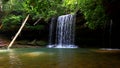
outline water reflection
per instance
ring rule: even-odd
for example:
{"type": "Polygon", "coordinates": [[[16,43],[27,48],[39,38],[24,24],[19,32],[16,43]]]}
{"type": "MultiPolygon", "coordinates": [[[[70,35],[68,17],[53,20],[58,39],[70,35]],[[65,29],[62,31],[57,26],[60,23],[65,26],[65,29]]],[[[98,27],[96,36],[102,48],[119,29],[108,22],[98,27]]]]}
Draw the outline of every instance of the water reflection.
{"type": "Polygon", "coordinates": [[[37,51],[35,52],[31,52],[23,53],[22,55],[26,57],[30,57],[34,58],[39,57],[52,56],[54,54],[52,53],[48,53],[40,51],[41,52],[37,51]]]}
{"type": "Polygon", "coordinates": [[[74,50],[69,49],[71,50],[67,49],[60,49],[59,48],[58,53],[55,54],[57,54],[56,59],[57,57],[56,61],[57,59],[57,64],[56,68],[74,68],[75,67],[74,64],[75,64],[73,60],[75,60],[75,56],[76,57],[74,52],[73,54],[74,50]],[[73,63],[73,64],[72,65],[72,63],[73,63]]]}
{"type": "Polygon", "coordinates": [[[9,59],[10,67],[8,68],[22,68],[21,65],[22,67],[22,63],[18,56],[16,54],[14,50],[9,50],[9,54],[7,55],[9,55],[9,59]]]}
{"type": "Polygon", "coordinates": [[[120,59],[120,50],[109,50],[105,51],[107,50],[93,49],[72,49],[74,48],[68,49],[64,48],[60,49],[56,48],[48,48],[50,49],[46,48],[42,49],[43,48],[39,49],[41,48],[36,49],[32,49],[28,48],[29,49],[18,49],[10,50],[9,52],[7,51],[0,52],[0,68],[119,68],[120,62],[119,63],[120,59]]]}

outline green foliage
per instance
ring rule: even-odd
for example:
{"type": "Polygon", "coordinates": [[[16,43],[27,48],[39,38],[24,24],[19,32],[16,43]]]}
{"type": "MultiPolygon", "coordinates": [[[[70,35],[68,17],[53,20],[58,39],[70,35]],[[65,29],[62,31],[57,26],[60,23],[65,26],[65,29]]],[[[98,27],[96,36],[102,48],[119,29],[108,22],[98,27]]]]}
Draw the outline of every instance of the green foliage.
{"type": "Polygon", "coordinates": [[[5,17],[2,21],[4,28],[5,29],[13,28],[19,25],[21,21],[22,16],[10,15],[9,15],[5,17]],[[8,28],[8,26],[9,26],[9,27],[8,28]]]}
{"type": "MultiPolygon", "coordinates": [[[[24,19],[27,14],[31,14],[30,15],[32,18],[32,20],[36,20],[40,18],[45,18],[43,19],[47,20],[52,17],[55,16],[57,16],[65,14],[74,13],[78,10],[81,10],[84,15],[85,15],[85,19],[87,20],[86,24],[87,24],[89,28],[93,29],[98,28],[102,28],[105,23],[105,20],[107,20],[106,15],[104,9],[104,7],[102,5],[102,0],[4,0],[3,9],[6,14],[5,13],[5,17],[3,17],[3,24],[9,24],[14,25],[20,23],[22,19],[24,19]],[[9,14],[13,11],[15,11],[19,12],[20,10],[21,14],[20,15],[18,14],[19,15],[11,14],[13,15],[9,14]],[[12,22],[11,20],[12,17],[12,22]],[[9,23],[10,22],[12,23],[9,23]],[[16,24],[13,24],[14,23],[16,24]]],[[[33,27],[36,29],[38,29],[38,26],[33,27]]],[[[30,28],[34,28],[32,27],[30,26],[30,28]]],[[[41,26],[40,27],[41,29],[41,26]]]]}
{"type": "Polygon", "coordinates": [[[81,10],[82,12],[85,16],[85,19],[88,21],[86,23],[88,27],[92,29],[101,28],[105,25],[105,22],[107,19],[105,12],[105,10],[102,3],[104,1],[102,0],[64,0],[63,6],[67,7],[68,10],[66,11],[71,11],[68,13],[72,12],[71,13],[76,11],[77,10],[81,10]]]}
{"type": "Polygon", "coordinates": [[[10,0],[1,0],[3,4],[4,3],[5,3],[9,1],[10,0]]]}
{"type": "Polygon", "coordinates": [[[57,11],[58,13],[60,8],[61,10],[60,4],[59,6],[60,1],[56,1],[46,0],[33,0],[35,1],[31,0],[26,0],[22,3],[23,9],[23,11],[29,14],[33,17],[33,19],[41,18],[45,18],[46,20],[55,15],[57,15],[57,11]]]}
{"type": "Polygon", "coordinates": [[[43,30],[44,28],[44,26],[42,25],[38,25],[34,26],[27,26],[26,28],[33,30],[43,30]]]}
{"type": "Polygon", "coordinates": [[[98,28],[102,28],[105,23],[105,19],[106,21],[107,19],[104,8],[102,5],[102,0],[79,0],[78,3],[78,8],[84,13],[85,17],[85,18],[87,21],[87,23],[85,24],[87,24],[89,28],[93,29],[98,28]]]}
{"type": "Polygon", "coordinates": [[[62,6],[67,8],[65,8],[65,9],[67,13],[71,13],[75,12],[77,5],[77,0],[64,0],[62,6]]]}

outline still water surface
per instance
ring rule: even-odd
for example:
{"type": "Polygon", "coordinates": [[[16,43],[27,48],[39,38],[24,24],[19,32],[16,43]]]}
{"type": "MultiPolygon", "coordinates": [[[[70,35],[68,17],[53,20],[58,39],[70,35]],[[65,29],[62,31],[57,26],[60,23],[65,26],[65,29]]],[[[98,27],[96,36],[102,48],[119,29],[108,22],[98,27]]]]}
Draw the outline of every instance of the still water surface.
{"type": "Polygon", "coordinates": [[[21,48],[23,49],[17,48],[19,49],[12,49],[8,51],[4,50],[0,50],[0,68],[120,68],[120,51],[104,51],[96,49],[84,49],[80,48],[72,49],[68,49],[62,48],[64,49],[54,48],[21,48]]]}

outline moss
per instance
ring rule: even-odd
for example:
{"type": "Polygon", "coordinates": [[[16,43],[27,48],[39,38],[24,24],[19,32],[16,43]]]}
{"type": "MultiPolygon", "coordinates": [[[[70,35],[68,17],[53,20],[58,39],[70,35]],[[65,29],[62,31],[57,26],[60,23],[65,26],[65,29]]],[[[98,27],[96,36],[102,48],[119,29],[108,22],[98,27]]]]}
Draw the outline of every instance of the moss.
{"type": "Polygon", "coordinates": [[[47,45],[47,42],[45,41],[39,40],[41,41],[36,41],[36,45],[43,46],[47,45]]]}

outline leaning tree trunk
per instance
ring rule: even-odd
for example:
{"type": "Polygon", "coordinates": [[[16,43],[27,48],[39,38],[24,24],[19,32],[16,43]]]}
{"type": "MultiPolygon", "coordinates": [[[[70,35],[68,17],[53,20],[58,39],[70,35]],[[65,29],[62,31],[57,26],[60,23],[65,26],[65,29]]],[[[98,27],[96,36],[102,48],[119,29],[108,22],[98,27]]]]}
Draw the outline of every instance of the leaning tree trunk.
{"type": "Polygon", "coordinates": [[[9,49],[12,45],[20,33],[24,26],[29,17],[29,14],[23,22],[20,28],[16,34],[11,42],[8,46],[7,48],[9,51],[9,49]]]}

